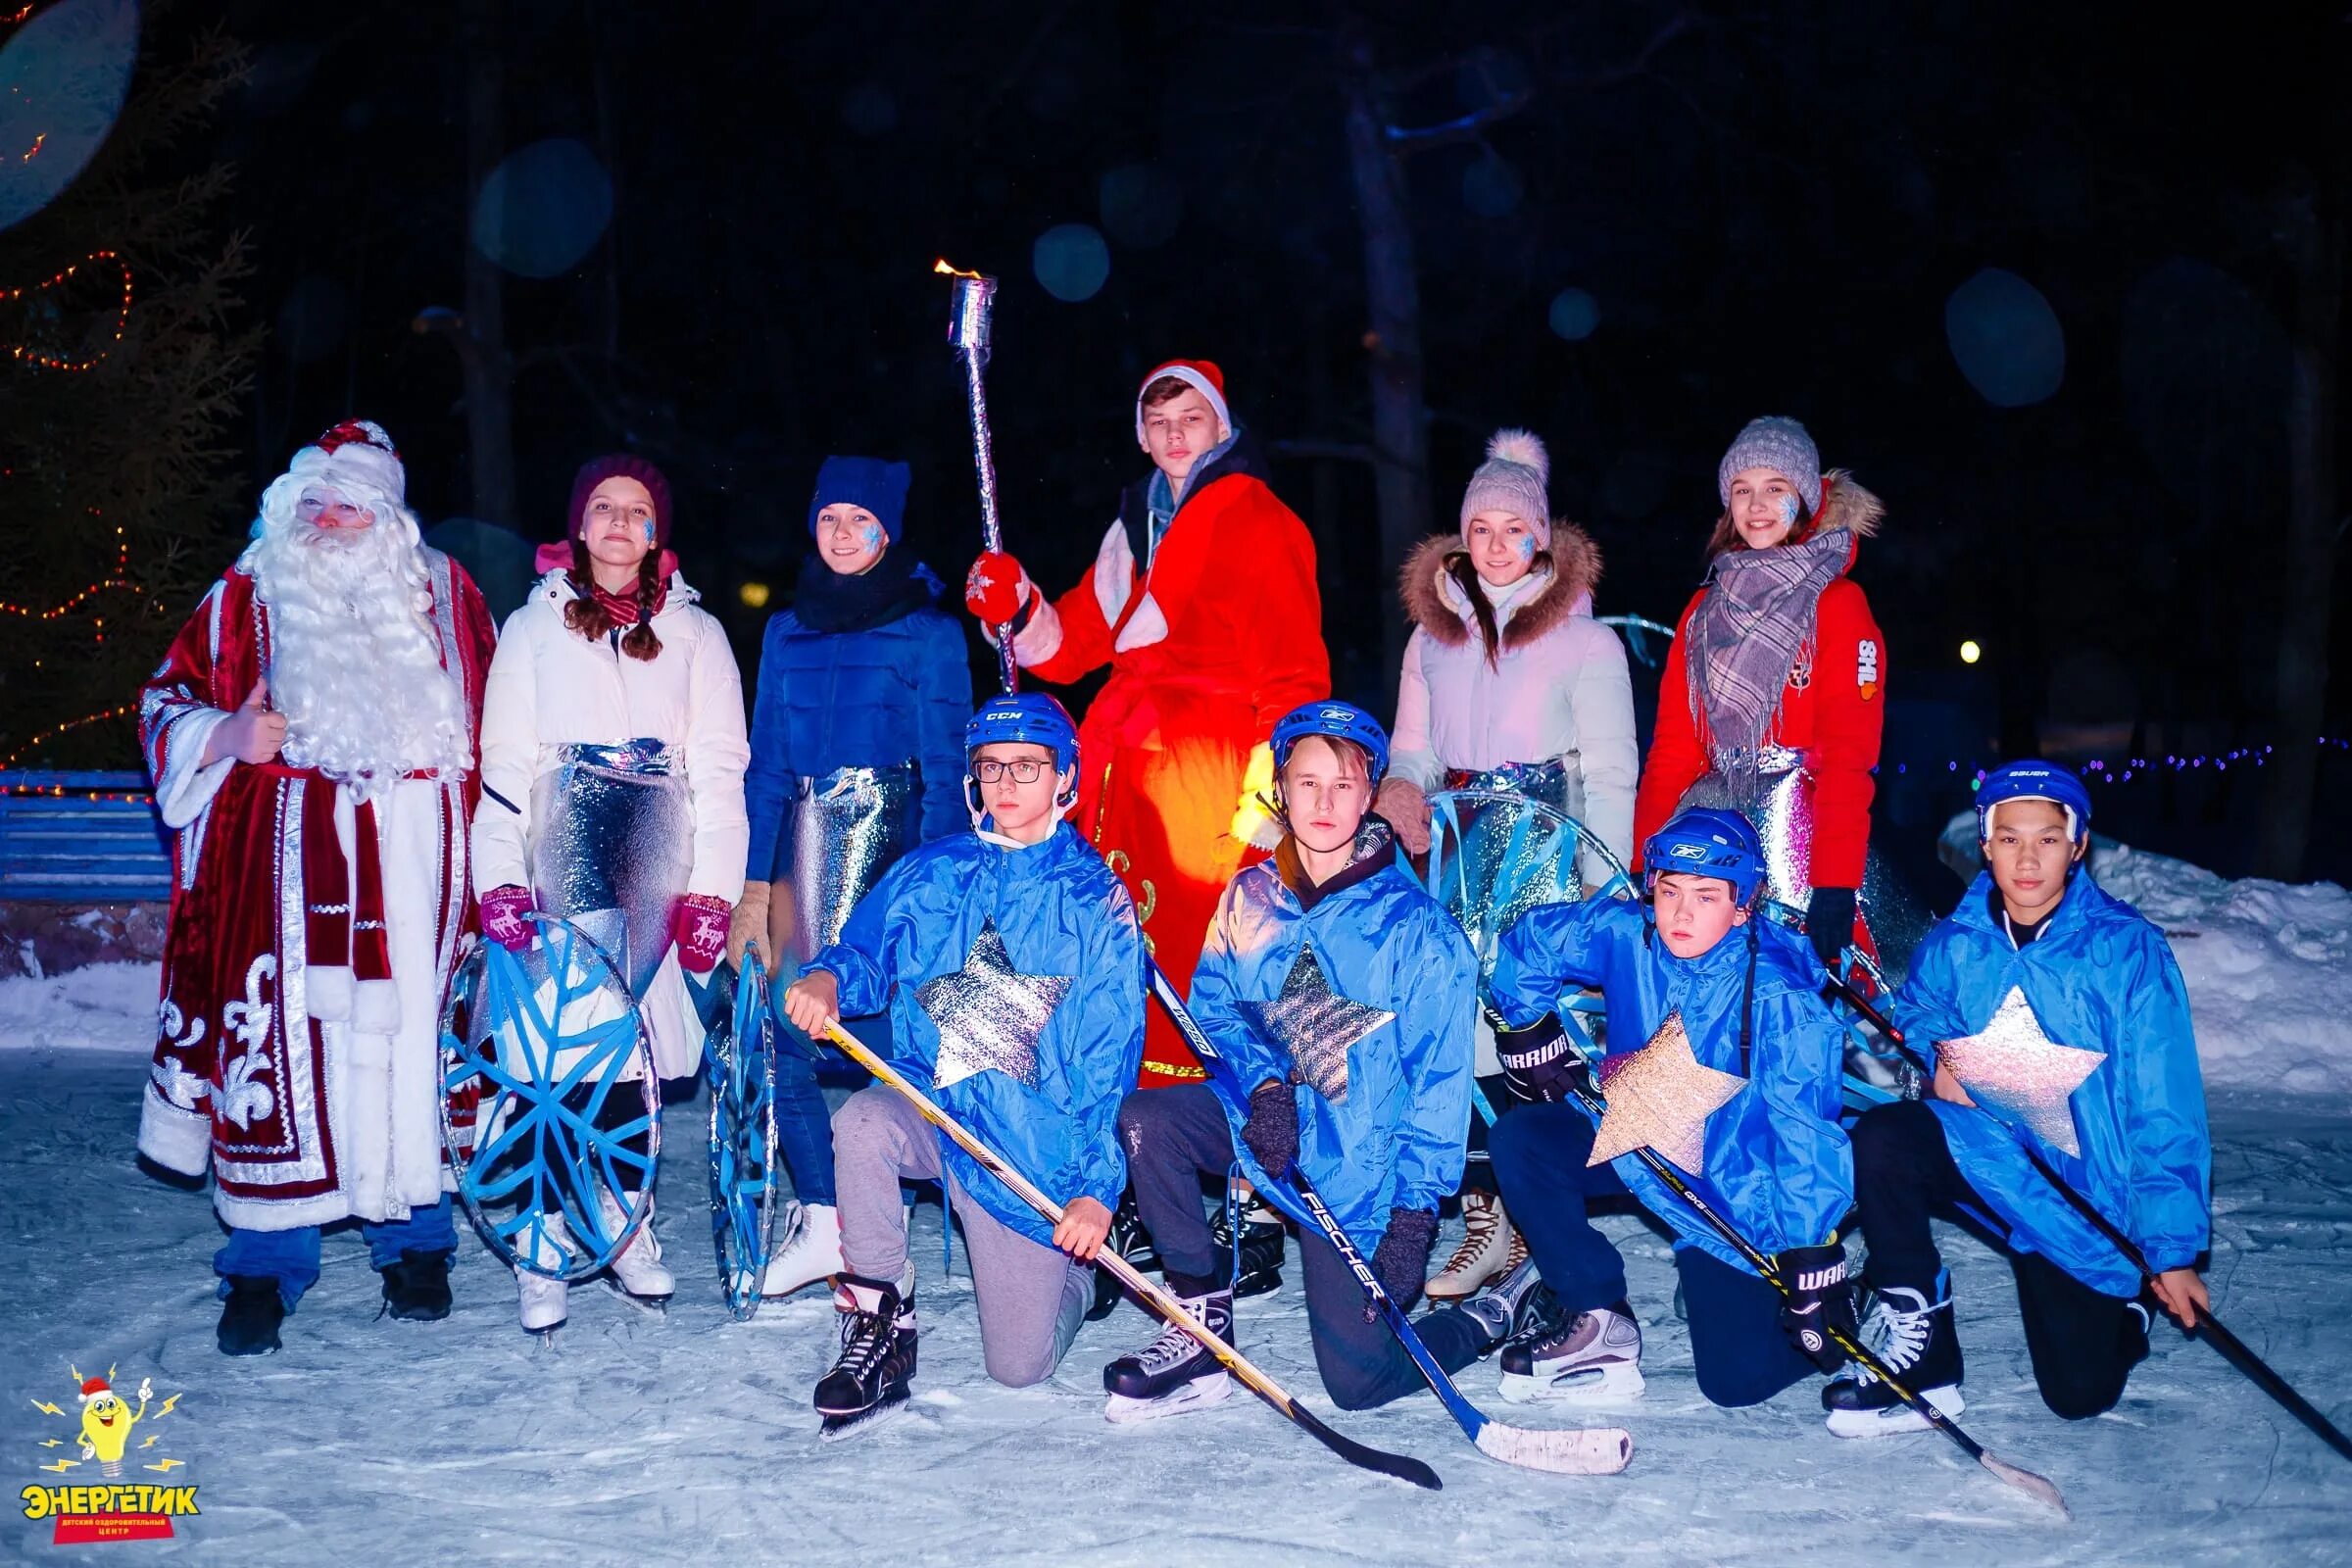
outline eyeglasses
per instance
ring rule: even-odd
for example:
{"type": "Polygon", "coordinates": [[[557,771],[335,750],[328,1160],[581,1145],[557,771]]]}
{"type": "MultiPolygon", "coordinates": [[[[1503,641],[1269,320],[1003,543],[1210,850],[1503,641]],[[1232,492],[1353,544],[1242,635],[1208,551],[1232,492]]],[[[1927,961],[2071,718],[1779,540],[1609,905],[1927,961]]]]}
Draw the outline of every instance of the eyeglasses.
{"type": "Polygon", "coordinates": [[[972,762],[972,775],[981,783],[995,783],[1008,773],[1017,784],[1035,783],[1051,764],[1043,760],[1024,759],[1007,762],[991,759],[984,759],[972,762]]]}

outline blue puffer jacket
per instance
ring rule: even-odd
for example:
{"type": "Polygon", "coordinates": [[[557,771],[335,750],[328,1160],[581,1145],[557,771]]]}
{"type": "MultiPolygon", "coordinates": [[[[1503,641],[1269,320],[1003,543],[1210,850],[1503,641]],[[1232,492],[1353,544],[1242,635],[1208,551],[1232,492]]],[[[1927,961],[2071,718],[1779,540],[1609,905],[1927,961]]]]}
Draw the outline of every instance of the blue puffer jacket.
{"type": "MultiPolygon", "coordinates": [[[[1021,976],[1065,978],[1069,983],[1036,1042],[1034,1087],[999,1067],[975,1071],[934,1091],[934,1099],[1005,1160],[1059,1203],[1084,1195],[1115,1209],[1127,1177],[1115,1126],[1119,1103],[1136,1079],[1142,1054],[1144,978],[1141,932],[1129,895],[1094,851],[1064,822],[1043,843],[1022,849],[969,832],[921,846],[904,858],[855,908],[840,938],[801,970],[826,969],[837,976],[844,1016],[892,1011],[892,1059],[919,1086],[932,1091],[942,1041],[916,991],[927,981],[962,970],[986,925],[993,922],[1011,968],[1021,976]]],[[[944,1166],[992,1215],[1024,1237],[1050,1246],[1051,1225],[942,1136],[944,1166]]]]}
{"type": "MultiPolygon", "coordinates": [[[[1368,1254],[1386,1232],[1392,1208],[1432,1210],[1460,1184],[1470,1105],[1477,963],[1457,925],[1399,865],[1387,825],[1372,818],[1350,866],[1303,900],[1290,845],[1274,858],[1244,869],[1226,885],[1192,983],[1188,1006],[1234,1072],[1211,1080],[1225,1105],[1244,1171],[1271,1198],[1284,1200],[1240,1141],[1249,1088],[1293,1077],[1294,1059],[1282,1041],[1261,1032],[1245,1007],[1279,998],[1302,948],[1310,943],[1330,990],[1347,1001],[1394,1014],[1348,1049],[1344,1093],[1332,1100],[1306,1082],[1295,1087],[1299,1125],[1298,1164],[1348,1236],[1368,1254]]],[[[1312,1218],[1284,1202],[1308,1234],[1317,1234],[1312,1218]]]]}
{"type": "Polygon", "coordinates": [[[2161,930],[2078,871],[2036,939],[2020,950],[1991,915],[1992,879],[1987,871],[1920,946],[1893,1004],[1893,1020],[1920,1049],[1982,1031],[2012,988],[2021,988],[2046,1037],[2059,1044],[2107,1054],[2069,1097],[2080,1155],[2049,1146],[2007,1111],[1933,1101],[1955,1161],[2017,1250],[2041,1253],[2082,1283],[2113,1297],[2136,1297],[2140,1276],[2031,1165],[2021,1140],[2029,1139],[2055,1171],[2139,1246],[2156,1271],[2190,1265],[2209,1241],[2210,1151],[2202,1084],[2184,983],[2161,930]]]}
{"type": "MultiPolygon", "coordinates": [[[[920,837],[924,842],[970,829],[963,802],[962,728],[972,710],[971,680],[962,631],[956,621],[932,604],[944,589],[930,569],[916,563],[908,575],[920,587],[900,599],[901,611],[892,618],[855,630],[817,631],[806,622],[799,607],[776,613],[767,623],[759,672],[745,793],[751,831],[746,875],[753,880],[790,879],[791,844],[778,842],[785,809],[804,778],[819,779],[845,766],[886,766],[914,760],[921,769],[920,837]]],[[[804,594],[828,585],[823,575],[804,575],[804,594]]]]}
{"type": "MultiPolygon", "coordinates": [[[[1748,1083],[1706,1119],[1703,1170],[1686,1173],[1753,1246],[1767,1254],[1828,1242],[1852,1202],[1851,1144],[1839,1123],[1843,1032],[1818,994],[1820,964],[1806,941],[1768,919],[1736,928],[1707,953],[1687,960],[1670,953],[1641,903],[1611,899],[1533,909],[1502,936],[1492,989],[1496,1006],[1514,1029],[1534,1023],[1573,987],[1595,986],[1603,993],[1613,1054],[1641,1049],[1677,1008],[1695,1060],[1720,1072],[1740,1073],[1740,1016],[1752,932],[1757,940],[1748,1083]]],[[[1617,1175],[1643,1204],[1677,1232],[1676,1247],[1695,1246],[1737,1268],[1748,1265],[1632,1152],[1611,1161],[1617,1175]]]]}

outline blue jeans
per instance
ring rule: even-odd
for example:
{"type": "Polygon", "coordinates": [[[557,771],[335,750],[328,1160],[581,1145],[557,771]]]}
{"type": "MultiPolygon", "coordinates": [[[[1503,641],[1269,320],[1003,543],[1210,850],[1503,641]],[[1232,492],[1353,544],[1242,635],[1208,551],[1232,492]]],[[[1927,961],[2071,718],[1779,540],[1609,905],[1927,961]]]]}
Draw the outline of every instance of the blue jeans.
{"type": "MultiPolygon", "coordinates": [[[[1613,1244],[1589,1221],[1587,1199],[1625,1195],[1626,1189],[1608,1165],[1587,1166],[1596,1129],[1572,1102],[1521,1105],[1497,1120],[1489,1135],[1495,1175],[1511,1221],[1523,1234],[1540,1274],[1569,1314],[1613,1305],[1628,1295],[1623,1262],[1613,1244]]],[[[1678,1245],[1674,1257],[1682,1285],[1696,1380],[1702,1396],[1721,1407],[1756,1404],[1817,1374],[1811,1362],[1796,1351],[1779,1323],[1780,1294],[1764,1280],[1692,1246],[1678,1245]]]]}
{"type": "MultiPolygon", "coordinates": [[[[215,1255],[214,1268],[222,1281],[219,1295],[225,1299],[229,1276],[270,1278],[277,1281],[286,1310],[290,1313],[319,1275],[321,1227],[307,1226],[270,1232],[231,1227],[226,1244],[215,1255]]],[[[409,1220],[360,1223],[362,1234],[368,1246],[371,1265],[379,1270],[399,1261],[404,1251],[455,1253],[457,1240],[450,1199],[445,1195],[433,1207],[414,1209],[409,1220]]]]}

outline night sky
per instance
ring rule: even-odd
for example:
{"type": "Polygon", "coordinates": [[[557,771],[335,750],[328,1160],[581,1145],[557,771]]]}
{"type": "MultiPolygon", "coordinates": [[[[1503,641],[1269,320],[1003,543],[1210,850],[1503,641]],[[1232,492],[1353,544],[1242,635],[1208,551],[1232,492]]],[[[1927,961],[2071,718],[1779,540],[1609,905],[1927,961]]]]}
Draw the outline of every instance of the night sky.
{"type": "MultiPolygon", "coordinates": [[[[2187,25],[2153,8],[2009,4],[1039,5],[361,5],[329,8],[239,0],[221,24],[253,51],[248,82],[185,156],[238,167],[227,219],[252,233],[247,308],[270,330],[240,440],[256,488],[325,422],[356,413],[392,429],[427,524],[474,511],[461,378],[446,340],[412,329],[420,310],[462,306],[470,201],[466,18],[497,18],[507,231],[475,236],[504,263],[518,500],[514,528],[551,538],[572,467],[602,450],[642,450],[672,474],[686,574],[728,618],[750,678],[763,612],[740,603],[746,582],[790,592],[815,466],[828,451],[902,457],[914,466],[910,544],[954,582],[979,543],[970,451],[936,256],[1003,275],[990,385],[1007,543],[1053,592],[1075,580],[1125,482],[1141,472],[1130,404],[1142,372],[1173,355],[1219,361],[1239,417],[1277,448],[1276,485],[1316,536],[1337,689],[1386,713],[1395,698],[1382,628],[1400,617],[1372,514],[1364,244],[1344,134],[1348,40],[1366,47],[1392,125],[1485,122],[1407,160],[1427,379],[1434,529],[1447,528],[1489,432],[1524,423],[1551,444],[1553,510],[1592,530],[1609,562],[1598,611],[1673,621],[1698,580],[1722,447],[1748,416],[1788,413],[1888,505],[1888,524],[1856,568],[1889,640],[1889,716],[1879,838],[1915,868],[1974,768],[2021,745],[2119,765],[2135,753],[2216,754],[2274,741],[2293,353],[2311,302],[2285,237],[2299,200],[2341,233],[2345,166],[2343,7],[2201,9],[2187,25]]],[[[2234,872],[2248,862],[2258,774],[2158,771],[2099,796],[2103,829],[2234,872]]],[[[2310,874],[2352,875],[2352,841],[2324,808],[2352,776],[2343,755],[2325,762],[2310,874]]],[[[155,22],[163,49],[216,9],[189,4],[155,22]]],[[[2339,552],[2332,662],[2348,652],[2339,552]]],[[[2328,733],[2352,730],[2340,675],[2328,733]]]]}

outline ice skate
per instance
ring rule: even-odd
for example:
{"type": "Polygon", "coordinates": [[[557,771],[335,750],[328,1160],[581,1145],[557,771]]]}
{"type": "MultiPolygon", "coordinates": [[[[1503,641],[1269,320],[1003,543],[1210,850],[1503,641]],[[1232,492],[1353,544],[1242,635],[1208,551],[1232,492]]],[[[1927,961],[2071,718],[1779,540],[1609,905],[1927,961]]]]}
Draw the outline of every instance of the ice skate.
{"type": "MultiPolygon", "coordinates": [[[[1285,1251],[1285,1231],[1280,1214],[1253,1193],[1243,1195],[1238,1202],[1240,1226],[1239,1256],[1232,1291],[1236,1298],[1246,1298],[1278,1291],[1285,1251]]],[[[1221,1204],[1211,1216],[1210,1226],[1214,1248],[1220,1255],[1232,1256],[1236,1250],[1234,1228],[1229,1222],[1230,1210],[1221,1204]]]]}
{"type": "Polygon", "coordinates": [[[1442,1304],[1470,1298],[1523,1262],[1527,1255],[1525,1246],[1509,1219],[1497,1195],[1473,1190],[1462,1194],[1462,1210],[1466,1228],[1465,1237],[1441,1270],[1426,1283],[1425,1293],[1433,1303],[1442,1304]]]}
{"type": "MultiPolygon", "coordinates": [[[[1231,1378],[1212,1352],[1188,1331],[1171,1322],[1142,1350],[1116,1358],[1103,1367],[1103,1383],[1108,1396],[1104,1417],[1114,1424],[1127,1424],[1170,1416],[1222,1401],[1231,1394],[1231,1378]]],[[[1221,1338],[1230,1334],[1235,1292],[1228,1287],[1180,1298],[1188,1316],[1221,1338]]]]}
{"type": "MultiPolygon", "coordinates": [[[[1889,1372],[1946,1416],[1957,1417],[1966,1407],[1959,1389],[1964,1367],[1955,1328],[1946,1273],[1939,1276],[1931,1293],[1900,1286],[1878,1291],[1862,1327],[1862,1343],[1886,1365],[1889,1372]]],[[[1887,1384],[1865,1368],[1856,1367],[1853,1374],[1829,1383],[1821,1394],[1830,1432],[1844,1438],[1876,1438],[1927,1431],[1930,1421],[1894,1394],[1887,1384]]]]}
{"type": "Polygon", "coordinates": [[[809,1285],[841,1275],[845,1266],[841,1251],[839,1210],[830,1204],[796,1205],[798,1222],[787,1231],[788,1241],[770,1259],[761,1278],[761,1297],[771,1299],[786,1297],[809,1285]]]}
{"type": "Polygon", "coordinates": [[[1641,1369],[1642,1334],[1629,1306],[1624,1301],[1580,1313],[1564,1326],[1505,1346],[1500,1354],[1499,1394],[1507,1401],[1517,1403],[1553,1402],[1592,1405],[1623,1403],[1640,1397],[1645,1386],[1641,1369]]]}
{"type": "Polygon", "coordinates": [[[905,1406],[916,1369],[918,1332],[909,1272],[904,1291],[900,1285],[849,1274],[842,1275],[835,1301],[840,1310],[842,1348],[832,1368],[816,1386],[812,1402],[822,1418],[819,1438],[833,1442],[869,1428],[905,1406]]]}
{"type": "MultiPolygon", "coordinates": [[[[608,1285],[632,1304],[662,1312],[675,1290],[675,1278],[663,1261],[656,1234],[651,1193],[642,1198],[646,1207],[644,1219],[635,1235],[612,1260],[605,1275],[608,1285]]],[[[627,1224],[626,1217],[612,1195],[600,1192],[599,1200],[606,1226],[615,1234],[627,1224]]]]}

